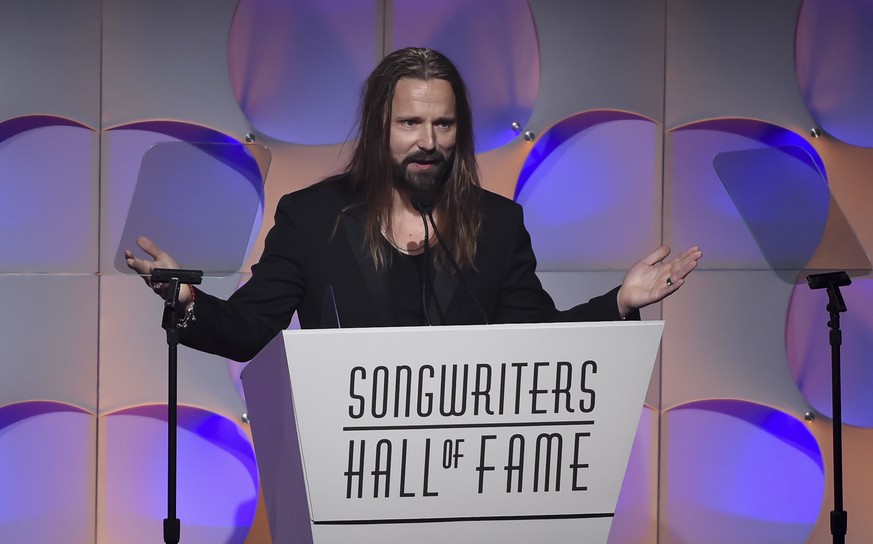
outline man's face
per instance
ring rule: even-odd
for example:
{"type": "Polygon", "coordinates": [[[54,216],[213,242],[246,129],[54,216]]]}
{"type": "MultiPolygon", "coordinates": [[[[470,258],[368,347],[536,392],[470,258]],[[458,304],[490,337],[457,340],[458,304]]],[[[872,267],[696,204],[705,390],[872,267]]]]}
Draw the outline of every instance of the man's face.
{"type": "Polygon", "coordinates": [[[392,117],[390,121],[390,136],[389,145],[395,169],[396,182],[406,189],[436,189],[444,182],[450,168],[455,145],[456,130],[455,98],[450,83],[441,79],[424,80],[408,78],[401,78],[396,85],[392,105],[392,117]]]}

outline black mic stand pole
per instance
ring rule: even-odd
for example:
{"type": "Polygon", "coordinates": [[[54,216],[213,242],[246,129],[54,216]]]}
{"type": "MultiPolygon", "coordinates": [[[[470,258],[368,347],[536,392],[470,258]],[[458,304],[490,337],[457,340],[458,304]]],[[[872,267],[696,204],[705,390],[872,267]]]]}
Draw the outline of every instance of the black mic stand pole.
{"type": "Polygon", "coordinates": [[[428,311],[428,288],[431,287],[430,280],[430,269],[431,265],[430,252],[430,244],[427,218],[425,214],[430,214],[430,205],[421,208],[417,208],[422,218],[424,227],[424,264],[422,290],[422,307],[426,324],[431,327],[432,323],[428,311]]]}
{"type": "Polygon", "coordinates": [[[422,309],[424,314],[426,325],[431,326],[432,324],[428,311],[428,299],[427,295],[430,282],[430,265],[429,248],[430,244],[428,228],[428,221],[427,217],[432,215],[434,196],[432,189],[416,189],[410,196],[410,200],[414,209],[419,212],[423,222],[424,232],[424,265],[421,296],[422,298],[422,309]]]}
{"type": "Polygon", "coordinates": [[[166,332],[168,349],[168,485],[167,518],[163,520],[163,535],[165,544],[178,544],[180,539],[180,521],[176,515],[177,437],[177,348],[183,328],[188,323],[180,323],[177,313],[179,291],[181,284],[200,284],[202,277],[202,271],[196,270],[168,269],[153,269],[150,279],[152,285],[167,283],[167,289],[165,293],[162,326],[166,332]]]}
{"type": "Polygon", "coordinates": [[[843,507],[842,427],[841,400],[841,373],[840,348],[842,341],[842,333],[840,329],[840,314],[847,311],[844,300],[838,287],[850,285],[852,281],[844,271],[812,275],[807,276],[807,281],[811,289],[827,289],[828,299],[827,309],[829,313],[828,327],[830,328],[829,338],[831,349],[832,383],[833,437],[834,493],[834,509],[831,513],[830,524],[834,544],[845,544],[845,538],[847,531],[847,513],[843,507]]]}

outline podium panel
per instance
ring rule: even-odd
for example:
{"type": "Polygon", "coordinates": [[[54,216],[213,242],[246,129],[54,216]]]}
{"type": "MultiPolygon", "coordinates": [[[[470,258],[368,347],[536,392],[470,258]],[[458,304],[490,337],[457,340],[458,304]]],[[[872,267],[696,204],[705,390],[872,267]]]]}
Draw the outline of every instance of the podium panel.
{"type": "Polygon", "coordinates": [[[243,381],[274,542],[346,543],[351,542],[528,542],[542,538],[606,542],[661,335],[663,322],[639,322],[285,331],[243,371],[243,381]]]}

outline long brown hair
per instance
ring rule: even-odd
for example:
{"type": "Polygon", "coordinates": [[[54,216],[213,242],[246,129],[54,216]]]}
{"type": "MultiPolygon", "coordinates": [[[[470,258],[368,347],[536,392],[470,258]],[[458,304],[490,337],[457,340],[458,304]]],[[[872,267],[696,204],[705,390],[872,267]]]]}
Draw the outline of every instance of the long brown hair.
{"type": "MultiPolygon", "coordinates": [[[[459,266],[472,268],[482,224],[482,215],[478,203],[480,188],[478,168],[475,157],[471,110],[465,85],[457,69],[449,59],[439,52],[424,48],[406,48],[394,52],[385,57],[369,76],[364,86],[357,144],[346,170],[354,187],[364,190],[366,224],[365,242],[377,266],[383,269],[390,265],[392,253],[380,230],[380,218],[387,220],[391,213],[393,180],[392,159],[389,146],[393,98],[397,82],[403,78],[426,80],[439,79],[447,81],[454,92],[456,113],[456,138],[451,169],[441,195],[435,206],[435,214],[439,219],[440,232],[459,266]]],[[[445,259],[444,249],[439,245],[434,248],[438,264],[445,259]]]]}

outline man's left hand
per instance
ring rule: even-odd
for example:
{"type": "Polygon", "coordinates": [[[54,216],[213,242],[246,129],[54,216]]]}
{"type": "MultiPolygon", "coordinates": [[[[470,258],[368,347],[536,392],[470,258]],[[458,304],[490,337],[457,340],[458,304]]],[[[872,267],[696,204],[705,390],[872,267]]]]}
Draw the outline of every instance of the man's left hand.
{"type": "Polygon", "coordinates": [[[620,314],[624,317],[632,311],[662,300],[680,288],[688,275],[697,265],[702,253],[698,247],[692,247],[679,256],[666,261],[671,249],[665,245],[660,247],[632,267],[627,273],[618,294],[618,306],[620,314]]]}

